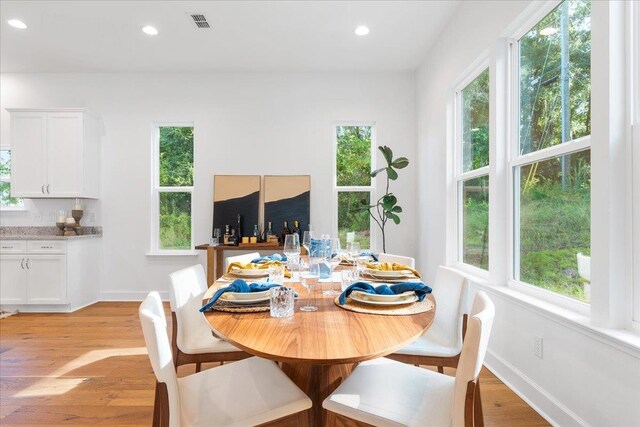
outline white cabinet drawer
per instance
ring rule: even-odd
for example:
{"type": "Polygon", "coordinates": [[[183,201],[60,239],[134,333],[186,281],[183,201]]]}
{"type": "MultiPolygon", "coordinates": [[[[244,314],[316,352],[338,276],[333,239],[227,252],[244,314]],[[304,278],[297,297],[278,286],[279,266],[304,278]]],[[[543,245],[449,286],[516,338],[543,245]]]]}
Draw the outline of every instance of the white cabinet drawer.
{"type": "Polygon", "coordinates": [[[42,241],[36,240],[32,241],[27,241],[27,249],[29,253],[40,254],[62,254],[66,253],[66,242],[61,240],[50,240],[48,241],[44,240],[42,241]]]}
{"type": "Polygon", "coordinates": [[[13,240],[2,240],[0,243],[0,253],[4,254],[17,253],[25,253],[27,249],[26,241],[13,240]]]}

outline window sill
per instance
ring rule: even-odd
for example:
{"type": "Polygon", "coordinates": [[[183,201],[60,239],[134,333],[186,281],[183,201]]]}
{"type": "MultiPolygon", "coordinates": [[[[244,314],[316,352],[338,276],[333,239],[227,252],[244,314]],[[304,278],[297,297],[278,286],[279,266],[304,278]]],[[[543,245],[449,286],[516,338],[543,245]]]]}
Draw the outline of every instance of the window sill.
{"type": "Polygon", "coordinates": [[[191,257],[199,255],[199,252],[190,250],[188,251],[168,251],[148,252],[144,255],[147,257],[191,257]]]}
{"type": "Polygon", "coordinates": [[[506,286],[501,286],[489,283],[486,279],[472,275],[467,272],[460,271],[465,274],[473,284],[490,293],[502,298],[509,300],[525,309],[558,323],[574,331],[624,352],[636,358],[640,358],[640,332],[635,330],[604,328],[593,325],[589,316],[548,302],[506,286]]]}

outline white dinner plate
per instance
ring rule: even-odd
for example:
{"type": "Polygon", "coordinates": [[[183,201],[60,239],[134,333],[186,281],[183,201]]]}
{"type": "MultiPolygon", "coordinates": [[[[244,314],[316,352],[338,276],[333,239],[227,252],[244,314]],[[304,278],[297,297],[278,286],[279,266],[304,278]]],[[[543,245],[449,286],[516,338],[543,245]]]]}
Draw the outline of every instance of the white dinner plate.
{"type": "Polygon", "coordinates": [[[270,289],[265,291],[259,292],[244,292],[246,293],[238,292],[234,292],[230,293],[228,292],[225,294],[230,294],[234,299],[239,300],[245,300],[259,298],[268,298],[270,295],[270,289]]]}
{"type": "Polygon", "coordinates": [[[374,277],[383,278],[398,278],[396,279],[404,278],[415,277],[411,271],[407,270],[393,271],[383,270],[379,270],[367,268],[365,273],[374,277]]]}
{"type": "Polygon", "coordinates": [[[240,277],[248,277],[252,278],[259,277],[265,277],[269,275],[268,270],[264,269],[232,269],[228,274],[233,276],[240,277]]]}
{"type": "Polygon", "coordinates": [[[393,300],[378,300],[383,295],[377,295],[369,294],[362,292],[355,291],[350,294],[350,298],[351,298],[355,301],[367,304],[376,305],[383,305],[387,306],[407,304],[415,302],[419,300],[418,296],[412,291],[409,291],[399,295],[393,295],[401,298],[393,300]]]}
{"type": "Polygon", "coordinates": [[[248,296],[253,296],[253,298],[244,298],[246,297],[238,298],[236,297],[237,293],[226,292],[228,293],[223,293],[220,297],[220,299],[229,302],[236,304],[252,304],[269,300],[269,295],[265,296],[257,296],[263,294],[265,292],[249,293],[244,294],[248,296]]]}

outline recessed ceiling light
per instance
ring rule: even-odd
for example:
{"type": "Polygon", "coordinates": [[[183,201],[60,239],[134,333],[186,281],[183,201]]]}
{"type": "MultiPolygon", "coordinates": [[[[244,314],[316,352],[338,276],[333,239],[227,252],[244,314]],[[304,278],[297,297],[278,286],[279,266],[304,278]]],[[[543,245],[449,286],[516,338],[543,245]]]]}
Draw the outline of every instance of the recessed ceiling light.
{"type": "Polygon", "coordinates": [[[19,20],[15,19],[12,19],[7,21],[7,23],[11,26],[15,28],[22,29],[26,29],[27,27],[27,25],[23,22],[19,20]]]}
{"type": "Polygon", "coordinates": [[[543,36],[549,36],[557,33],[559,29],[551,27],[545,27],[547,28],[542,29],[539,34],[543,36]]]}
{"type": "Polygon", "coordinates": [[[146,26],[142,28],[142,30],[143,32],[149,35],[156,35],[158,34],[158,30],[155,27],[151,26],[146,26]]]}
{"type": "Polygon", "coordinates": [[[370,31],[368,27],[363,25],[356,27],[355,32],[356,35],[363,36],[369,34],[370,31]]]}

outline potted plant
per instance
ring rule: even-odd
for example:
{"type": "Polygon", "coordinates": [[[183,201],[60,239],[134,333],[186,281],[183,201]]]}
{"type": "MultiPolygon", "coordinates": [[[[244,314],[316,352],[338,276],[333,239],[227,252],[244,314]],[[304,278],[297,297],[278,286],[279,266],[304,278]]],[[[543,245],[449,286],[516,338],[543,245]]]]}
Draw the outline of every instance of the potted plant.
{"type": "Polygon", "coordinates": [[[385,228],[388,220],[392,220],[395,224],[399,224],[401,220],[398,214],[402,213],[402,207],[398,205],[398,201],[395,195],[389,191],[390,181],[395,181],[398,177],[397,170],[402,169],[408,166],[409,160],[405,157],[399,157],[393,160],[393,151],[387,146],[379,146],[378,148],[382,153],[387,165],[387,166],[371,171],[370,176],[373,178],[383,172],[386,174],[386,181],[385,194],[380,197],[375,204],[370,204],[366,199],[362,199],[361,202],[363,209],[367,209],[370,215],[381,230],[382,238],[382,251],[386,254],[386,241],[385,228]]]}

